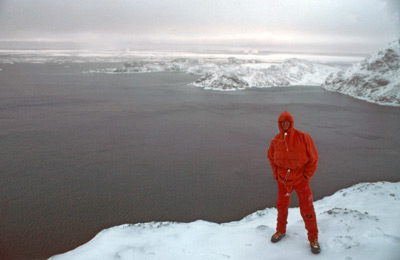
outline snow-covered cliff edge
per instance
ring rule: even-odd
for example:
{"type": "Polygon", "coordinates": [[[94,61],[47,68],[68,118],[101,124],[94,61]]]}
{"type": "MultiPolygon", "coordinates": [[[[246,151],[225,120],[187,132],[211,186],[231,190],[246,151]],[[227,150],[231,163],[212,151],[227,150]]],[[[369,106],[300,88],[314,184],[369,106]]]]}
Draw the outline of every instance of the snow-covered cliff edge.
{"type": "Polygon", "coordinates": [[[324,88],[331,91],[335,91],[352,96],[356,98],[384,105],[400,105],[400,37],[399,39],[390,43],[384,48],[359,63],[355,64],[349,68],[329,75],[326,79],[323,85],[324,88]]]}
{"type": "MultiPolygon", "coordinates": [[[[274,244],[269,241],[271,235],[275,232],[276,218],[276,208],[270,208],[253,213],[240,221],[220,224],[203,221],[188,223],[157,222],[118,226],[100,232],[96,237],[86,244],[70,252],[50,258],[52,260],[73,260],[152,259],[172,259],[176,260],[197,259],[217,260],[232,259],[316,259],[315,255],[310,252],[303,220],[300,215],[298,208],[289,208],[288,231],[287,235],[279,244],[274,244]]],[[[323,249],[317,259],[375,259],[396,260],[400,254],[400,225],[398,220],[400,216],[400,183],[379,182],[377,183],[362,183],[346,189],[341,190],[330,196],[315,202],[319,228],[319,240],[323,249]]]]}

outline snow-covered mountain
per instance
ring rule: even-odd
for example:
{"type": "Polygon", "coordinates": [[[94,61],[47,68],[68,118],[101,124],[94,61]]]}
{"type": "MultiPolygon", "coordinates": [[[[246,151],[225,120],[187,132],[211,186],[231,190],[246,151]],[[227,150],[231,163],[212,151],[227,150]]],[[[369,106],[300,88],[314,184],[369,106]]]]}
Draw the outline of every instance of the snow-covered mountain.
{"type": "Polygon", "coordinates": [[[386,105],[400,105],[400,37],[399,39],[390,43],[384,48],[359,63],[355,64],[351,67],[336,73],[332,73],[325,81],[323,85],[324,88],[331,91],[335,91],[368,101],[386,105]]]}
{"type": "Polygon", "coordinates": [[[262,88],[278,86],[303,85],[321,85],[326,77],[331,73],[339,71],[343,66],[314,63],[308,60],[293,58],[287,59],[279,63],[268,63],[257,60],[243,60],[234,58],[230,58],[221,60],[209,59],[199,59],[195,58],[189,59],[179,59],[156,61],[142,61],[126,63],[121,67],[88,71],[88,73],[134,73],[157,72],[167,71],[172,72],[182,72],[201,76],[192,85],[206,89],[225,91],[234,90],[240,90],[253,87],[262,88]]]}
{"type": "Polygon", "coordinates": [[[237,90],[254,87],[261,88],[281,86],[302,85],[320,85],[326,76],[335,71],[339,71],[339,67],[319,64],[311,62],[307,60],[293,58],[284,60],[283,62],[265,67],[250,67],[245,64],[241,64],[241,66],[220,67],[204,75],[192,84],[198,87],[202,87],[206,89],[219,90],[237,90]]]}
{"type": "Polygon", "coordinates": [[[78,260],[145,259],[176,260],[198,259],[213,260],[236,259],[240,260],[293,259],[341,259],[345,260],[366,259],[398,260],[400,255],[400,183],[380,182],[376,183],[362,183],[340,191],[315,203],[319,232],[319,239],[322,251],[317,257],[310,252],[303,220],[300,215],[298,208],[290,208],[289,212],[287,236],[283,240],[276,244],[269,242],[271,235],[275,232],[276,218],[276,208],[270,208],[256,212],[237,222],[219,224],[202,221],[189,223],[157,222],[118,226],[102,231],[93,239],[86,244],[72,251],[49,258],[53,260],[78,260]]]}

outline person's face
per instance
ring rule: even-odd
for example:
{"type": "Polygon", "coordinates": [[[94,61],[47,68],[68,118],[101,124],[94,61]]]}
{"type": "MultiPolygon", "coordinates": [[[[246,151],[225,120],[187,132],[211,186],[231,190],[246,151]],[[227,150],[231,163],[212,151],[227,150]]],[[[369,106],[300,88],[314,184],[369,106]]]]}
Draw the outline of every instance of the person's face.
{"type": "Polygon", "coordinates": [[[291,124],[289,120],[283,120],[285,121],[281,121],[281,126],[285,131],[289,129],[291,124]]]}

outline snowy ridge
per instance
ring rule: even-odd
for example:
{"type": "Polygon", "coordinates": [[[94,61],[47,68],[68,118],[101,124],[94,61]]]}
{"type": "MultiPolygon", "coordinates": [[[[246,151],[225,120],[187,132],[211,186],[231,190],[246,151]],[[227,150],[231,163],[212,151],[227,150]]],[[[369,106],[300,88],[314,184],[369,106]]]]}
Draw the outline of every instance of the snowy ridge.
{"type": "Polygon", "coordinates": [[[320,85],[328,74],[334,71],[339,71],[337,67],[313,63],[309,61],[295,58],[287,59],[281,63],[269,66],[270,67],[250,67],[245,65],[236,67],[220,68],[217,70],[203,76],[192,84],[198,87],[202,87],[206,89],[219,90],[238,90],[255,87],[260,88],[297,85],[320,85]]]}
{"type": "MultiPolygon", "coordinates": [[[[53,260],[74,259],[78,260],[105,259],[169,259],[173,260],[188,259],[205,259],[209,260],[238,259],[264,259],[313,259],[317,257],[310,252],[305,229],[298,208],[289,208],[288,231],[287,235],[280,243],[272,244],[269,240],[275,230],[276,220],[276,208],[269,208],[252,214],[239,221],[222,224],[217,224],[204,221],[198,221],[190,223],[157,222],[131,225],[123,225],[104,230],[93,239],[84,245],[70,252],[49,258],[53,260]]],[[[315,207],[320,231],[319,239],[323,250],[317,259],[343,259],[347,260],[364,259],[375,259],[396,260],[400,254],[400,187],[400,183],[379,182],[377,183],[362,183],[340,191],[315,203],[315,207]]]]}
{"type": "Polygon", "coordinates": [[[174,58],[172,59],[162,59],[158,60],[152,59],[147,59],[139,60],[131,62],[125,62],[124,65],[119,67],[96,70],[91,70],[84,73],[105,73],[116,74],[135,73],[158,72],[182,72],[194,74],[201,74],[202,71],[210,71],[218,66],[216,64],[204,61],[200,59],[174,58]]]}
{"type": "Polygon", "coordinates": [[[326,77],[331,73],[339,71],[343,66],[333,66],[325,64],[319,64],[307,60],[294,58],[287,59],[279,63],[270,63],[257,60],[243,60],[231,57],[227,59],[193,59],[183,58],[170,60],[156,61],[142,61],[126,63],[121,67],[97,70],[92,70],[85,73],[110,73],[114,74],[129,73],[162,72],[166,71],[171,72],[182,72],[201,76],[192,85],[206,89],[224,91],[241,90],[254,87],[261,88],[279,86],[302,85],[321,85],[326,77]]]}
{"type": "Polygon", "coordinates": [[[282,86],[305,85],[321,85],[329,74],[339,71],[350,64],[361,60],[360,56],[343,56],[313,55],[289,53],[285,54],[261,53],[234,53],[226,52],[219,53],[152,51],[99,51],[95,52],[89,51],[66,51],[60,50],[26,51],[20,50],[14,51],[0,50],[0,63],[8,64],[21,63],[55,63],[59,64],[72,63],[84,63],[101,62],[124,63],[118,67],[85,71],[82,73],[97,73],[114,74],[137,73],[168,72],[178,72],[192,74],[200,77],[190,85],[206,89],[224,91],[242,90],[248,88],[264,88],[282,86]]]}
{"type": "Polygon", "coordinates": [[[323,85],[324,88],[331,91],[335,91],[352,96],[356,98],[384,105],[400,105],[400,37],[399,39],[390,43],[383,49],[373,54],[361,62],[356,64],[349,68],[336,73],[331,74],[325,81],[323,85]]]}

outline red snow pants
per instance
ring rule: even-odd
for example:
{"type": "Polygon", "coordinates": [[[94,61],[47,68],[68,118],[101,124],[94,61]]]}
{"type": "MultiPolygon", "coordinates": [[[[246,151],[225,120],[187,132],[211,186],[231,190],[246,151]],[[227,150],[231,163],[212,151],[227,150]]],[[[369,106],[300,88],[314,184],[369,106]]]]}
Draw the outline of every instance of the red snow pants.
{"type": "MultiPolygon", "coordinates": [[[[314,211],[312,192],[308,181],[305,179],[301,183],[293,187],[297,194],[299,199],[300,211],[302,217],[305,223],[305,227],[308,232],[308,241],[314,241],[318,239],[318,231],[315,210],[314,211]]],[[[278,212],[277,223],[277,231],[281,233],[286,233],[286,229],[288,213],[288,209],[290,202],[291,196],[284,196],[287,194],[287,190],[284,184],[283,184],[278,181],[278,193],[277,208],[278,212]]]]}

